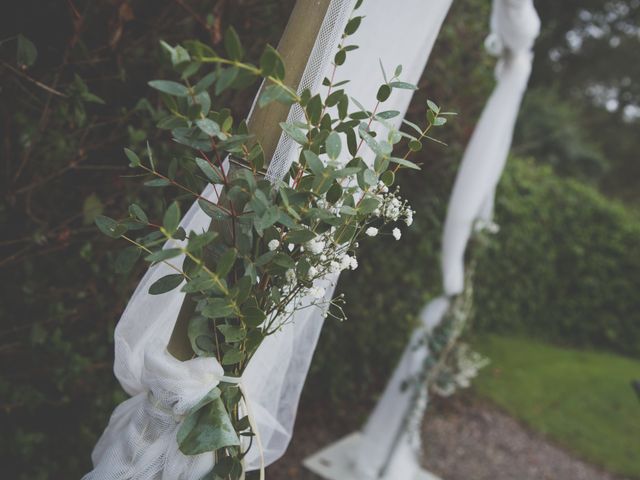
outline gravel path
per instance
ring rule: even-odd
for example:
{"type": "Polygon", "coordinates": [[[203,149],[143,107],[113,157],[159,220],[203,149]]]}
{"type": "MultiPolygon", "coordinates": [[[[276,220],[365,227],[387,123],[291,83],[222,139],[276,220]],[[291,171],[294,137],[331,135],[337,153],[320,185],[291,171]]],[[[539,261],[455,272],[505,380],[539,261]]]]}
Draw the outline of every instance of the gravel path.
{"type": "MultiPolygon", "coordinates": [[[[493,407],[467,397],[463,400],[453,400],[431,406],[424,427],[425,453],[424,462],[428,469],[445,480],[631,480],[611,475],[581,461],[529,431],[512,418],[493,407]]],[[[353,430],[353,418],[365,414],[357,409],[352,417],[342,421],[336,420],[320,408],[314,408],[303,405],[291,446],[283,458],[267,470],[267,477],[271,480],[320,480],[301,466],[302,459],[353,430]]]]}
{"type": "Polygon", "coordinates": [[[494,408],[475,401],[452,401],[445,407],[435,406],[428,415],[424,425],[425,453],[425,463],[432,472],[448,480],[623,480],[574,458],[564,451],[546,441],[540,436],[529,431],[512,418],[494,408]]]}

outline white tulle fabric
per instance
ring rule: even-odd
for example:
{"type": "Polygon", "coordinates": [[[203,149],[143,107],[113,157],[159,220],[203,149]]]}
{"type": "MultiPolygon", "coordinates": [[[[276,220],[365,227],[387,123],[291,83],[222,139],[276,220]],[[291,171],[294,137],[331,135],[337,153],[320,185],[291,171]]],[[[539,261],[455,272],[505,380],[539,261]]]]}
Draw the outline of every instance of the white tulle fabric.
{"type": "Polygon", "coordinates": [[[414,332],[383,394],[363,430],[361,448],[356,457],[356,469],[362,478],[375,479],[418,478],[420,467],[410,426],[414,416],[422,417],[420,406],[416,404],[416,390],[401,388],[404,382],[415,377],[422,370],[424,361],[429,354],[427,346],[420,339],[440,323],[449,308],[451,296],[461,293],[464,286],[464,252],[475,221],[479,219],[490,221],[492,214],[495,189],[505,165],[519,108],[529,77],[532,60],[531,49],[540,29],[540,22],[531,0],[494,0],[491,23],[491,33],[486,42],[487,50],[500,57],[496,69],[497,85],[485,108],[464,155],[449,204],[443,237],[442,269],[445,295],[432,300],[420,313],[420,325],[414,332]]]}
{"type": "MultiPolygon", "coordinates": [[[[116,408],[92,455],[94,469],[85,476],[84,480],[198,480],[213,467],[214,461],[212,453],[186,457],[178,450],[176,433],[185,415],[202,397],[219,383],[223,370],[216,360],[199,358],[183,362],[178,361],[167,352],[167,346],[184,298],[179,289],[157,296],[150,296],[147,289],[158,279],[175,271],[165,263],[151,267],[140,282],[116,328],[114,372],[124,389],[131,397],[116,408]]],[[[262,441],[265,464],[270,464],[283,454],[290,440],[299,397],[323,321],[323,314],[313,307],[297,312],[290,323],[264,341],[244,372],[242,383],[262,441]]],[[[304,75],[302,87],[318,87],[324,78],[355,0],[334,0],[331,4],[304,75]]],[[[203,232],[209,228],[210,219],[194,202],[180,224],[187,231],[203,232]]],[[[262,463],[258,449],[253,447],[245,459],[247,470],[259,469],[262,463]]],[[[274,158],[289,158],[292,147],[285,142],[279,145],[274,158]]],[[[336,277],[329,277],[322,281],[328,299],[333,293],[336,277]]],[[[201,195],[215,202],[219,193],[209,185],[201,195]]],[[[171,259],[173,265],[181,265],[182,258],[171,259]]],[[[301,299],[303,305],[311,300],[301,299]]]]}
{"type": "Polygon", "coordinates": [[[461,294],[464,286],[464,252],[476,220],[491,221],[495,190],[505,165],[511,143],[514,126],[530,73],[533,55],[531,50],[540,28],[540,21],[531,0],[494,0],[492,19],[492,32],[486,43],[491,53],[499,56],[496,72],[497,85],[483,112],[465,153],[455,182],[448,209],[444,228],[442,262],[444,290],[447,295],[461,294]]]}
{"type": "MultiPolygon", "coordinates": [[[[216,360],[199,358],[181,363],[168,354],[166,348],[185,295],[177,290],[153,297],[148,294],[148,287],[160,277],[173,272],[165,263],[150,268],[134,293],[116,329],[115,335],[116,355],[114,370],[118,379],[131,398],[116,408],[92,455],[94,470],[83,478],[90,480],[198,480],[213,467],[213,455],[184,456],[177,448],[176,432],[185,413],[219,382],[223,372],[216,360]]],[[[338,70],[337,79],[352,80],[344,88],[364,105],[373,104],[377,88],[382,79],[377,59],[391,72],[399,62],[404,66],[403,80],[415,83],[419,79],[451,0],[403,0],[396,2],[381,0],[366,0],[360,14],[367,16],[352,41],[361,47],[349,55],[348,62],[338,70]]],[[[263,342],[244,373],[242,381],[262,439],[266,464],[270,464],[282,455],[290,440],[300,393],[323,322],[322,312],[311,308],[298,311],[291,323],[263,342]]],[[[416,371],[424,355],[409,346],[401,363],[401,373],[394,376],[381,404],[390,406],[377,408],[365,429],[369,451],[362,449],[357,462],[364,471],[379,472],[384,459],[388,459],[388,478],[410,478],[418,468],[406,437],[397,426],[401,420],[388,417],[388,412],[401,411],[394,402],[405,402],[398,387],[400,379],[416,371]],[[392,451],[386,439],[397,439],[396,457],[390,458],[382,452],[392,451]],[[375,420],[387,414],[385,421],[375,420]]],[[[323,78],[329,74],[329,63],[355,0],[333,0],[303,80],[304,85],[316,89],[323,78]]],[[[506,27],[522,2],[498,0],[496,6],[505,12],[494,15],[494,22],[503,46],[514,49],[521,29],[514,28],[510,36],[506,27]]],[[[275,154],[271,178],[279,178],[296,155],[295,148],[283,138],[275,154]]],[[[185,230],[199,232],[208,229],[210,220],[195,203],[181,221],[185,230]]],[[[395,120],[397,126],[411,99],[411,91],[395,90],[384,109],[401,111],[401,116],[395,120]]],[[[519,56],[507,61],[507,54],[499,74],[501,83],[512,76],[521,80],[508,83],[522,85],[522,75],[508,74],[512,70],[521,71],[519,56]]],[[[248,470],[260,467],[258,451],[253,447],[246,458],[248,470]]],[[[328,298],[332,293],[336,278],[324,279],[328,298]]],[[[202,195],[215,201],[218,193],[209,185],[202,195]]],[[[434,318],[442,308],[433,307],[425,318],[434,318]]],[[[361,152],[367,162],[374,160],[371,152],[361,152]]],[[[374,128],[384,135],[384,127],[375,123],[374,128]]],[[[502,170],[493,165],[493,178],[502,170]]],[[[486,203],[487,195],[477,195],[486,203]]],[[[182,263],[179,258],[173,260],[177,266],[182,263]]],[[[435,320],[424,320],[428,324],[435,324],[435,320]]]]}
{"type": "MultiPolygon", "coordinates": [[[[345,86],[348,93],[367,107],[372,109],[377,89],[382,79],[379,63],[383,64],[388,74],[400,63],[403,67],[402,80],[417,84],[424,71],[427,61],[452,0],[404,0],[396,2],[381,0],[366,0],[362,8],[365,19],[361,28],[354,36],[353,42],[361,47],[353,52],[344,68],[340,70],[341,79],[356,79],[345,86]],[[399,32],[388,35],[381,32],[399,32]]],[[[419,470],[419,464],[407,432],[403,431],[404,421],[411,399],[411,389],[401,389],[402,383],[420,372],[426,354],[423,349],[415,349],[422,332],[415,332],[400,361],[380,401],[363,429],[358,451],[352,453],[354,471],[359,479],[376,479],[382,477],[392,479],[412,479],[419,470]]],[[[394,126],[398,127],[405,114],[412,97],[412,91],[394,89],[389,100],[383,104],[383,110],[398,110],[402,114],[394,119],[394,126]]],[[[371,127],[384,139],[385,127],[375,123],[371,127]]]]}
{"type": "MultiPolygon", "coordinates": [[[[317,38],[299,84],[299,91],[306,89],[317,93],[321,88],[322,82],[329,72],[339,39],[349,18],[355,4],[355,0],[332,0],[328,8],[317,38]]],[[[266,178],[273,181],[280,180],[285,176],[293,162],[298,158],[299,145],[288,135],[281,135],[276,149],[267,169],[266,178]]],[[[304,113],[299,105],[294,105],[290,110],[287,120],[290,123],[298,121],[304,121],[304,113]]]]}
{"type": "MultiPolygon", "coordinates": [[[[177,289],[159,296],[148,295],[148,289],[157,279],[175,272],[169,264],[161,263],[150,268],[136,289],[115,330],[115,354],[114,371],[123,388],[131,397],[116,408],[105,431],[92,452],[94,469],[83,478],[87,480],[151,479],[184,480],[200,478],[211,469],[214,460],[210,454],[186,457],[177,449],[176,432],[185,414],[219,382],[224,370],[214,358],[196,358],[182,363],[168,353],[167,346],[185,295],[177,289]]],[[[188,232],[193,231],[199,233],[208,229],[211,220],[195,203],[182,219],[181,226],[188,232]]],[[[210,185],[201,194],[212,201],[217,201],[217,191],[210,185]]],[[[169,261],[173,265],[180,266],[183,260],[179,257],[169,261]]],[[[168,248],[180,243],[171,241],[164,248],[168,248]]]]}
{"type": "MultiPolygon", "coordinates": [[[[379,87],[384,81],[380,66],[382,64],[389,78],[398,64],[403,66],[401,77],[403,81],[417,84],[422,74],[443,20],[451,4],[451,0],[395,0],[391,2],[387,0],[365,0],[357,14],[365,17],[359,30],[350,38],[348,43],[358,45],[358,49],[350,52],[346,63],[337,70],[335,81],[350,80],[350,82],[342,87],[349,96],[357,100],[368,109],[373,110],[376,103],[376,94],[379,87]]],[[[379,107],[378,111],[393,110],[400,111],[399,115],[388,122],[397,129],[400,125],[413,96],[413,90],[393,89],[390,98],[379,107]]],[[[378,134],[378,138],[386,138],[387,127],[375,121],[370,127],[378,134]]],[[[372,152],[362,150],[358,153],[363,155],[366,160],[373,161],[372,152]]],[[[348,154],[344,148],[343,159],[349,159],[348,154]]],[[[350,103],[351,110],[356,106],[350,103]]]]}

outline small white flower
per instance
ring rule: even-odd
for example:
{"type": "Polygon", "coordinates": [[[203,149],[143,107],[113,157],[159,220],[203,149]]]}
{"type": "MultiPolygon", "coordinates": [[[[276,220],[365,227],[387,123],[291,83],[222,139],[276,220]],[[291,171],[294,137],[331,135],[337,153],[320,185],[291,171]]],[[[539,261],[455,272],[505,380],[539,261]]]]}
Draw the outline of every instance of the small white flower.
{"type": "Polygon", "coordinates": [[[349,266],[351,270],[353,270],[357,269],[358,265],[358,262],[356,258],[354,257],[350,257],[350,264],[349,266]]]}
{"type": "Polygon", "coordinates": [[[316,255],[321,254],[325,247],[325,242],[319,238],[315,238],[306,243],[306,247],[312,254],[316,255]]]}
{"type": "Polygon", "coordinates": [[[371,237],[375,237],[378,233],[378,229],[374,227],[370,227],[366,229],[365,234],[371,237]]]}
{"type": "Polygon", "coordinates": [[[285,277],[288,283],[292,284],[296,282],[296,275],[294,270],[292,269],[288,269],[285,274],[285,277]]]}
{"type": "Polygon", "coordinates": [[[335,261],[331,261],[329,267],[330,272],[333,273],[340,273],[342,269],[341,266],[341,264],[335,261]]]}
{"type": "Polygon", "coordinates": [[[345,254],[340,258],[341,269],[344,270],[350,267],[351,261],[350,262],[351,257],[349,255],[345,254]]]}
{"type": "Polygon", "coordinates": [[[309,290],[309,294],[312,298],[319,299],[324,297],[325,293],[325,289],[321,287],[311,287],[309,290]]]}
{"type": "Polygon", "coordinates": [[[294,250],[295,246],[294,244],[289,243],[287,247],[290,252],[292,252],[294,250]]]}
{"type": "Polygon", "coordinates": [[[401,232],[399,228],[394,228],[392,232],[393,237],[397,240],[400,240],[401,236],[401,232]]]}
{"type": "Polygon", "coordinates": [[[270,251],[274,251],[275,250],[280,246],[280,242],[276,239],[272,239],[272,240],[268,242],[268,247],[270,251]]]}
{"type": "Polygon", "coordinates": [[[319,258],[320,258],[320,261],[324,262],[325,260],[326,262],[327,258],[325,254],[321,254],[319,258]]]}
{"type": "Polygon", "coordinates": [[[311,266],[308,270],[307,274],[309,278],[313,278],[318,274],[318,270],[313,266],[311,266]]]}

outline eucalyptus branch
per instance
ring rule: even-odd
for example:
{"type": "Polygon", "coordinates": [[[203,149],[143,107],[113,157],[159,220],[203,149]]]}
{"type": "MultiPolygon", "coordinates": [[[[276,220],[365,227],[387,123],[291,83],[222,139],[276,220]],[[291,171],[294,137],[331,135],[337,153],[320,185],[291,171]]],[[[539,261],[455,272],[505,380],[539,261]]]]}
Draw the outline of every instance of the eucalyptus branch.
{"type": "MultiPolygon", "coordinates": [[[[227,59],[195,40],[175,47],[162,43],[182,81],[152,80],[148,85],[161,92],[168,116],[161,121],[184,151],[185,174],[220,187],[215,203],[201,196],[189,182],[185,185],[158,171],[148,148],[150,168],[131,149],[125,149],[130,165],[158,178],[149,184],[154,187],[174,186],[196,198],[203,213],[230,226],[231,234],[219,234],[220,228],[196,232],[181,215],[179,202],[175,201],[164,210],[161,225],[151,223],[142,208],[134,204],[129,209],[130,216],[120,221],[101,216],[95,221],[103,232],[115,239],[143,226],[152,230],[139,241],[127,239],[148,253],[148,261],[161,261],[184,254],[184,272],[171,266],[182,275],[168,275],[157,280],[149,289],[149,294],[167,293],[180,285],[195,306],[185,319],[190,349],[187,354],[216,358],[228,375],[240,377],[264,338],[286,326],[303,309],[318,308],[323,315],[344,320],[343,298],[327,299],[324,280],[359,265],[356,256],[358,242],[386,228],[395,239],[401,239],[400,223],[411,225],[414,210],[391,189],[399,168],[420,169],[408,159],[411,152],[419,150],[432,127],[442,123],[436,104],[428,104],[427,128],[412,126],[417,136],[399,131],[386,121],[400,112],[379,112],[394,89],[416,89],[414,85],[400,81],[401,65],[389,79],[382,68],[384,82],[379,88],[374,109],[370,112],[334,84],[335,72],[355,47],[345,40],[356,31],[363,17],[353,16],[348,22],[336,53],[327,95],[314,94],[308,90],[298,93],[285,84],[285,66],[277,51],[267,45],[257,66],[243,61],[244,51],[235,30],[226,32],[224,42],[227,59]],[[211,90],[217,95],[232,87],[242,88],[249,76],[262,77],[266,85],[257,103],[262,106],[272,102],[298,105],[305,120],[280,123],[282,130],[300,147],[300,161],[275,185],[258,175],[264,164],[264,150],[252,140],[244,122],[235,122],[228,109],[212,109],[211,90]],[[228,175],[222,162],[226,156],[245,159],[249,170],[237,175],[228,175]],[[374,120],[386,126],[388,139],[380,139],[369,133],[374,120]],[[403,136],[410,139],[408,152],[401,158],[392,155],[403,136]],[[376,156],[371,166],[358,155],[364,143],[376,156]],[[164,249],[159,245],[169,239],[182,241],[181,247],[164,249]],[[204,65],[216,65],[215,71],[198,73],[204,65]],[[360,109],[349,113],[351,101],[360,109]]],[[[222,426],[237,437],[191,438],[182,431],[179,447],[185,455],[212,452],[217,462],[212,474],[234,480],[242,477],[244,446],[238,435],[251,430],[239,417],[241,396],[236,385],[221,383],[222,400],[204,399],[198,410],[221,400],[214,417],[192,410],[183,426],[206,422],[214,432],[222,426]]]]}

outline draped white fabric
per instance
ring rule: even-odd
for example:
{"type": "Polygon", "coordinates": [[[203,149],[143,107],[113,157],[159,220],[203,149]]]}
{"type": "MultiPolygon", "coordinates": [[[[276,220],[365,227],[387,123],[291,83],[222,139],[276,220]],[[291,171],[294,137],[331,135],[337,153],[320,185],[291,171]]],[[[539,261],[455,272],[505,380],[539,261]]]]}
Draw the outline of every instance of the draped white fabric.
{"type": "Polygon", "coordinates": [[[425,307],[420,316],[420,325],[414,332],[386,389],[364,428],[359,450],[355,457],[355,470],[365,478],[377,479],[414,478],[420,469],[408,427],[412,416],[423,416],[415,404],[417,392],[413,389],[402,389],[403,382],[413,379],[422,369],[429,350],[421,339],[442,320],[450,304],[449,297],[461,293],[464,286],[464,252],[475,220],[491,221],[495,189],[505,165],[519,108],[529,77],[532,60],[531,49],[540,29],[540,22],[531,0],[494,0],[491,24],[492,31],[486,43],[488,49],[499,57],[496,73],[497,85],[485,108],[464,155],[449,204],[444,230],[442,264],[445,295],[434,300],[425,307]]]}
{"type": "MultiPolygon", "coordinates": [[[[123,388],[131,397],[116,408],[105,431],[93,451],[92,458],[94,469],[83,478],[87,480],[151,479],[186,480],[199,478],[212,468],[212,455],[185,456],[178,450],[176,435],[181,417],[216,385],[223,374],[222,368],[215,359],[196,358],[185,362],[178,361],[167,352],[167,346],[185,295],[177,289],[159,296],[149,296],[148,289],[156,280],[175,271],[167,264],[161,263],[150,268],[135,291],[115,330],[115,356],[114,371],[123,388]]],[[[186,231],[201,232],[209,228],[210,218],[194,203],[182,220],[181,225],[186,231]]],[[[217,200],[217,191],[210,185],[202,194],[213,202],[217,200]]],[[[182,258],[171,259],[171,264],[178,266],[182,264],[182,258]]]]}
{"type": "MultiPolygon", "coordinates": [[[[178,449],[175,435],[183,415],[219,382],[223,370],[214,359],[195,359],[181,363],[169,355],[166,348],[185,295],[176,290],[159,296],[150,296],[147,289],[155,280],[173,271],[162,263],[148,269],[115,330],[116,349],[115,374],[130,398],[116,409],[92,456],[95,469],[84,477],[88,480],[134,479],[139,480],[197,480],[213,467],[213,455],[184,456],[178,449]]],[[[445,242],[450,244],[443,260],[448,271],[457,272],[473,221],[482,210],[490,212],[493,192],[505,160],[514,119],[529,72],[531,38],[530,0],[496,0],[493,22],[502,57],[498,70],[499,84],[482,119],[463,162],[456,187],[448,216],[445,242]]],[[[350,83],[344,86],[346,92],[371,109],[381,77],[379,60],[390,73],[399,63],[404,67],[402,79],[415,84],[419,79],[451,0],[367,0],[358,14],[366,16],[361,27],[351,41],[361,47],[350,53],[347,63],[338,69],[336,80],[349,79],[350,83]]],[[[300,393],[323,322],[321,311],[312,308],[300,311],[286,327],[263,342],[243,375],[243,383],[263,441],[266,464],[271,463],[281,456],[289,443],[300,393]]],[[[379,406],[365,428],[364,449],[355,453],[357,466],[364,474],[360,478],[375,478],[387,461],[387,478],[411,478],[418,467],[406,433],[402,433],[402,416],[392,412],[403,412],[410,399],[399,388],[401,381],[417,371],[426,353],[410,344],[379,406]],[[394,458],[388,458],[389,451],[397,452],[394,458]],[[390,442],[397,441],[395,450],[390,442]]],[[[303,80],[304,85],[317,90],[323,77],[331,75],[329,62],[355,0],[333,0],[303,80]]],[[[194,203],[181,223],[186,231],[202,231],[209,227],[210,219],[194,203]]],[[[282,139],[274,156],[272,176],[276,178],[295,155],[292,145],[282,139]]],[[[398,110],[402,115],[394,120],[398,126],[411,98],[411,91],[396,89],[384,106],[384,110],[398,110]]],[[[422,325],[434,325],[446,309],[447,299],[425,309],[422,325]]],[[[248,469],[259,468],[258,451],[253,447],[247,458],[248,469]]],[[[457,291],[456,275],[451,273],[447,294],[457,291]]],[[[331,296],[336,278],[326,278],[327,296],[331,296]]],[[[202,194],[215,201],[218,195],[210,185],[202,194]]],[[[360,152],[367,162],[374,160],[372,152],[360,152]]],[[[384,135],[384,127],[374,123],[373,128],[384,135]]]]}
{"type": "MultiPolygon", "coordinates": [[[[337,70],[336,81],[351,80],[344,86],[345,92],[369,109],[374,109],[378,87],[385,82],[379,65],[382,64],[389,78],[398,64],[403,65],[401,80],[416,84],[422,74],[443,20],[450,6],[452,0],[395,0],[391,3],[387,0],[365,0],[357,14],[365,17],[359,30],[349,39],[349,43],[359,45],[358,49],[350,52],[346,63],[337,70]]],[[[379,107],[378,112],[386,110],[397,110],[401,114],[390,121],[393,126],[399,127],[413,96],[412,90],[394,89],[389,98],[379,107]]],[[[383,139],[387,129],[381,124],[374,122],[371,126],[383,139]]],[[[372,151],[360,152],[365,156],[365,160],[373,160],[372,151]]],[[[345,151],[344,159],[348,159],[348,155],[345,151]]]]}
{"type": "MultiPolygon", "coordinates": [[[[350,64],[345,65],[344,78],[354,78],[359,81],[347,85],[350,94],[359,100],[375,97],[378,82],[371,81],[380,76],[377,58],[389,72],[398,64],[403,64],[403,80],[416,84],[421,77],[443,21],[451,5],[451,0],[432,0],[428,2],[413,0],[389,3],[382,0],[367,0],[363,7],[366,20],[353,43],[360,45],[350,64]],[[403,32],[396,35],[385,35],[380,32],[403,32]]],[[[411,391],[400,388],[403,382],[420,371],[425,355],[424,350],[415,348],[422,332],[416,332],[409,343],[378,405],[365,426],[357,452],[352,452],[356,477],[362,479],[377,478],[384,468],[387,478],[413,478],[419,467],[412,448],[408,448],[409,438],[402,431],[403,422],[411,399],[411,391]],[[388,454],[393,450],[400,454],[391,459],[388,454]]],[[[390,100],[394,105],[385,102],[384,109],[400,110],[403,117],[411,99],[411,92],[403,90],[394,90],[390,100]]]]}
{"type": "Polygon", "coordinates": [[[475,221],[479,219],[490,221],[492,216],[494,192],[506,162],[511,142],[513,130],[523,95],[526,89],[532,62],[532,47],[540,27],[540,22],[531,0],[493,0],[492,33],[486,43],[493,53],[500,56],[496,69],[497,85],[485,108],[467,148],[458,173],[449,204],[444,228],[442,262],[444,290],[447,295],[461,294],[464,286],[464,253],[475,221]]]}
{"type": "MultiPolygon", "coordinates": [[[[84,480],[199,480],[214,464],[213,453],[187,457],[178,450],[176,434],[185,413],[218,384],[223,371],[216,359],[195,359],[181,363],[167,352],[167,346],[185,296],[177,289],[159,296],[149,296],[148,289],[157,279],[174,271],[167,264],[159,264],[149,269],[138,286],[116,328],[115,335],[116,354],[114,372],[126,392],[133,396],[116,408],[92,455],[94,470],[85,476],[84,480]]],[[[323,314],[316,308],[306,308],[295,314],[291,322],[275,334],[265,339],[243,373],[242,383],[262,440],[264,458],[267,465],[278,459],[285,451],[290,439],[300,394],[323,322],[323,314]]],[[[332,0],[305,70],[300,88],[310,88],[316,92],[325,77],[355,0],[332,0]]],[[[200,232],[209,228],[210,220],[195,202],[180,224],[187,231],[200,232]]],[[[290,162],[296,154],[290,142],[281,139],[271,164],[280,169],[270,170],[270,179],[283,174],[283,163],[290,162]]],[[[259,449],[253,447],[245,458],[247,470],[259,469],[261,465],[259,449]]],[[[336,277],[323,279],[327,299],[332,296],[336,277]]],[[[215,203],[219,195],[210,185],[202,194],[215,203]]],[[[176,265],[182,265],[179,257],[171,261],[176,265]]]]}
{"type": "Polygon", "coordinates": [[[420,468],[414,443],[409,429],[408,414],[414,407],[416,391],[414,388],[402,388],[405,382],[417,380],[429,352],[423,345],[424,335],[438,323],[448,308],[449,302],[447,298],[441,297],[428,305],[420,314],[420,327],[415,330],[382,396],[362,431],[363,435],[355,460],[356,471],[365,479],[389,478],[387,479],[402,478],[413,479],[420,468]]]}

